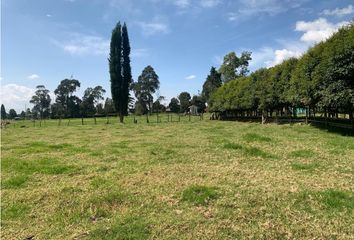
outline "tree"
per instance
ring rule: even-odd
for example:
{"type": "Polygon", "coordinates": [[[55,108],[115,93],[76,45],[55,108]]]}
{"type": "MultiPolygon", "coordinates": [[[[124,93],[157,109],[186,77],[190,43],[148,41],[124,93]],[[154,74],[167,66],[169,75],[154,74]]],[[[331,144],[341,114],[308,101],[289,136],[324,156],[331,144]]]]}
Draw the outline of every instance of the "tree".
{"type": "Polygon", "coordinates": [[[21,111],[20,115],[21,119],[25,119],[26,118],[26,114],[25,111],[21,111]]]}
{"type": "Polygon", "coordinates": [[[106,91],[100,86],[96,86],[95,88],[88,88],[85,90],[81,106],[82,115],[85,116],[91,116],[95,114],[96,113],[96,109],[95,106],[99,101],[104,99],[103,96],[106,91]]]}
{"type": "Polygon", "coordinates": [[[49,90],[46,89],[44,85],[39,85],[35,88],[37,89],[34,96],[32,96],[32,98],[30,101],[30,103],[34,104],[33,110],[32,111],[35,115],[39,115],[39,118],[42,119],[49,116],[50,111],[50,107],[51,99],[49,94],[49,90]]]}
{"type": "Polygon", "coordinates": [[[5,108],[3,104],[1,104],[1,120],[7,119],[7,114],[5,108]]]}
{"type": "Polygon", "coordinates": [[[138,77],[138,81],[134,83],[133,82],[132,88],[135,93],[137,100],[141,106],[146,111],[152,112],[153,96],[153,95],[159,88],[160,84],[158,75],[156,73],[153,68],[149,65],[143,70],[141,75],[138,77]]]}
{"type": "Polygon", "coordinates": [[[249,61],[252,60],[251,56],[251,52],[242,52],[241,57],[237,57],[235,53],[236,52],[231,52],[224,56],[224,60],[219,70],[222,76],[223,82],[227,82],[241,77],[246,76],[249,71],[248,69],[249,61]]]}
{"type": "Polygon", "coordinates": [[[116,112],[114,108],[114,104],[112,99],[110,98],[106,98],[104,106],[104,110],[107,115],[112,113],[116,112]]]}
{"type": "Polygon", "coordinates": [[[189,106],[190,106],[191,95],[187,92],[183,92],[181,93],[180,93],[178,97],[180,104],[180,112],[185,112],[187,111],[189,106]]]}
{"type": "Polygon", "coordinates": [[[173,98],[170,100],[169,107],[171,111],[171,112],[178,113],[180,111],[180,107],[179,102],[177,98],[173,98]]]}
{"type": "Polygon", "coordinates": [[[105,111],[102,103],[98,103],[96,106],[96,113],[100,115],[104,115],[105,113],[105,111]]]}
{"type": "Polygon", "coordinates": [[[17,117],[17,113],[16,112],[14,109],[10,109],[9,112],[9,119],[13,119],[17,117]]]}
{"type": "Polygon", "coordinates": [[[73,95],[73,94],[80,86],[81,85],[79,81],[75,79],[65,79],[60,82],[60,83],[54,92],[56,96],[56,101],[57,105],[54,107],[59,110],[56,112],[61,115],[62,114],[66,117],[78,117],[79,115],[80,109],[80,105],[81,101],[78,97],[73,95]]]}
{"type": "Polygon", "coordinates": [[[166,108],[162,103],[161,105],[161,101],[165,100],[165,97],[164,96],[161,96],[153,103],[152,110],[153,108],[153,112],[165,112],[166,108]]]}
{"type": "Polygon", "coordinates": [[[196,106],[198,109],[198,113],[204,113],[206,108],[204,97],[195,95],[192,97],[191,104],[196,106]]]}
{"type": "Polygon", "coordinates": [[[209,99],[211,94],[218,88],[222,85],[221,74],[216,71],[215,67],[211,67],[210,74],[208,75],[206,80],[203,85],[202,95],[205,99],[207,102],[209,99]]]}
{"type": "Polygon", "coordinates": [[[119,21],[112,32],[110,47],[109,69],[111,85],[111,89],[112,97],[116,111],[118,112],[119,120],[123,124],[124,116],[128,114],[129,93],[130,85],[132,81],[130,63],[130,50],[128,34],[126,24],[124,24],[123,29],[119,21]]]}

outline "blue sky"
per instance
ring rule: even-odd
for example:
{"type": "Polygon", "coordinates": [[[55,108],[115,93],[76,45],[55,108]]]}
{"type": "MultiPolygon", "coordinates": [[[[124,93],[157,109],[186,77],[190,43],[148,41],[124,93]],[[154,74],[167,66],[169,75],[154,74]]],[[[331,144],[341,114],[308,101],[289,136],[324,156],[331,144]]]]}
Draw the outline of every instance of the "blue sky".
{"type": "Polygon", "coordinates": [[[251,51],[253,59],[249,65],[252,71],[262,67],[270,67],[291,56],[299,56],[315,43],[327,38],[341,26],[354,18],[354,4],[348,0],[317,1],[303,0],[30,0],[1,0],[1,13],[1,102],[5,104],[6,109],[14,108],[18,111],[23,110],[25,106],[30,107],[29,101],[37,85],[44,85],[53,93],[60,81],[73,75],[75,79],[80,80],[82,85],[77,94],[81,97],[85,88],[100,85],[107,90],[106,97],[110,97],[110,86],[107,60],[111,32],[117,21],[127,22],[132,51],[131,55],[133,78],[137,79],[145,66],[151,65],[160,77],[160,95],[165,96],[169,99],[184,91],[197,94],[209,72],[211,66],[219,67],[225,54],[234,50],[238,55],[243,51],[251,51]]]}

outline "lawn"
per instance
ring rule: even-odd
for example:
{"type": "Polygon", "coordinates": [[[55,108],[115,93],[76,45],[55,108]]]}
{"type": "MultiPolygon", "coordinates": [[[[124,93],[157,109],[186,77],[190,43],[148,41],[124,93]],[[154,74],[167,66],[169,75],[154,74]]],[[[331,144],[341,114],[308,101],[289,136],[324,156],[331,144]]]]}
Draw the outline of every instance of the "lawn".
{"type": "Polygon", "coordinates": [[[190,121],[185,117],[179,122],[168,122],[165,115],[162,123],[146,123],[142,117],[135,125],[130,117],[125,124],[118,124],[113,118],[108,125],[105,119],[98,119],[96,126],[92,120],[85,120],[85,125],[81,125],[81,120],[63,121],[59,127],[56,119],[35,126],[30,122],[19,122],[2,130],[1,157],[1,210],[2,239],[204,239],[282,239],[286,238],[297,239],[309,238],[332,239],[354,239],[354,138],[331,133],[307,125],[281,125],[200,120],[195,117],[190,121]]]}

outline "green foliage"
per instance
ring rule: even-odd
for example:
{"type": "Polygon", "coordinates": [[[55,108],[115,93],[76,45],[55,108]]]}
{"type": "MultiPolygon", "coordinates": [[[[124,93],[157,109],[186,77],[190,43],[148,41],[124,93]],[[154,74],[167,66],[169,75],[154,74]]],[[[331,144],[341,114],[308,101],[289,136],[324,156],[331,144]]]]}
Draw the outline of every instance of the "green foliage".
{"type": "Polygon", "coordinates": [[[204,82],[202,91],[202,95],[208,103],[210,97],[213,92],[222,85],[221,74],[216,71],[215,67],[211,67],[210,73],[207,77],[206,81],[204,82]]]}
{"type": "Polygon", "coordinates": [[[40,115],[35,117],[37,117],[41,118],[39,119],[45,118],[49,116],[50,106],[51,99],[49,94],[49,90],[46,89],[44,85],[38,85],[35,94],[30,101],[30,103],[34,104],[34,106],[32,112],[35,115],[40,115]]]}
{"type": "Polygon", "coordinates": [[[228,82],[216,90],[209,99],[210,111],[257,111],[259,110],[272,112],[275,110],[280,113],[289,112],[290,107],[308,107],[313,110],[320,111],[327,113],[348,113],[351,119],[353,117],[354,105],[354,36],[354,25],[352,23],[343,27],[329,39],[316,45],[310,49],[298,60],[293,58],[285,61],[280,64],[268,69],[260,69],[246,77],[238,76],[231,70],[235,68],[232,64],[237,58],[233,52],[225,56],[224,63],[220,69],[223,76],[232,76],[227,78],[228,82]],[[237,81],[230,81],[237,78],[237,81]]]}
{"type": "Polygon", "coordinates": [[[219,70],[222,76],[222,78],[225,83],[238,78],[245,76],[249,72],[248,68],[249,62],[252,58],[251,57],[251,52],[242,52],[241,57],[237,57],[235,53],[236,52],[231,52],[224,56],[224,60],[219,70]]]}
{"type": "Polygon", "coordinates": [[[181,92],[178,97],[180,105],[180,112],[185,113],[183,112],[187,112],[190,105],[191,95],[187,92],[181,92]]]}
{"type": "Polygon", "coordinates": [[[197,107],[198,114],[199,113],[204,113],[206,108],[206,106],[204,98],[201,96],[194,95],[191,100],[191,105],[193,105],[197,107]]]}
{"type": "Polygon", "coordinates": [[[103,95],[106,91],[100,86],[96,86],[95,88],[87,88],[84,92],[84,94],[81,105],[81,110],[82,116],[84,116],[85,117],[94,115],[96,112],[95,104],[96,105],[97,105],[99,101],[104,99],[103,96],[103,95]]]}
{"type": "Polygon", "coordinates": [[[112,97],[114,104],[115,109],[118,113],[120,122],[123,122],[124,116],[128,114],[129,93],[130,87],[132,80],[131,74],[130,59],[130,48],[128,34],[126,24],[122,27],[119,21],[112,32],[110,45],[109,68],[110,77],[111,85],[111,91],[112,97]]]}
{"type": "Polygon", "coordinates": [[[138,78],[138,81],[132,84],[132,88],[134,92],[137,99],[138,107],[141,109],[138,109],[139,114],[143,114],[147,111],[152,112],[153,99],[153,95],[159,88],[160,84],[158,75],[155,72],[153,68],[149,65],[149,66],[145,67],[141,74],[138,78]]]}
{"type": "Polygon", "coordinates": [[[60,82],[60,83],[54,92],[56,96],[56,103],[52,108],[52,115],[59,117],[80,117],[80,108],[81,100],[76,96],[72,94],[81,86],[79,85],[81,85],[79,81],[75,79],[65,79],[60,82]]]}
{"type": "Polygon", "coordinates": [[[169,107],[171,111],[171,112],[176,113],[178,113],[180,110],[180,106],[179,102],[177,98],[173,98],[170,100],[169,107]]]}
{"type": "Polygon", "coordinates": [[[18,116],[16,111],[14,109],[10,109],[9,112],[9,119],[13,119],[17,117],[18,116]]]}
{"type": "Polygon", "coordinates": [[[195,205],[208,205],[210,201],[217,199],[219,195],[216,188],[215,187],[199,186],[191,186],[183,191],[182,196],[182,200],[185,201],[189,202],[195,205]]]}

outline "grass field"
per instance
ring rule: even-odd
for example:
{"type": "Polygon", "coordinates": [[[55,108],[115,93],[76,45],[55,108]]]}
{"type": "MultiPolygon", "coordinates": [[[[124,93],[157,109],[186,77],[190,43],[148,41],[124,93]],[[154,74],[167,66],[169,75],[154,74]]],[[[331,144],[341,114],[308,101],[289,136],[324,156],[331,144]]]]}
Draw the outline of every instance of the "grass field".
{"type": "Polygon", "coordinates": [[[136,125],[129,118],[123,126],[111,118],[111,124],[105,124],[106,119],[99,119],[97,125],[85,119],[85,125],[81,126],[81,120],[72,120],[67,127],[67,119],[58,127],[58,120],[48,121],[41,127],[30,122],[19,122],[2,130],[1,157],[1,209],[2,239],[105,239],[314,239],[354,239],[354,138],[334,134],[305,125],[261,125],[254,123],[224,122],[194,119],[190,122],[184,118],[181,122],[146,123],[142,117],[136,125]]]}

